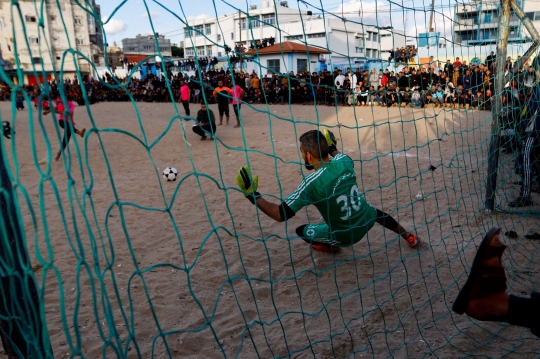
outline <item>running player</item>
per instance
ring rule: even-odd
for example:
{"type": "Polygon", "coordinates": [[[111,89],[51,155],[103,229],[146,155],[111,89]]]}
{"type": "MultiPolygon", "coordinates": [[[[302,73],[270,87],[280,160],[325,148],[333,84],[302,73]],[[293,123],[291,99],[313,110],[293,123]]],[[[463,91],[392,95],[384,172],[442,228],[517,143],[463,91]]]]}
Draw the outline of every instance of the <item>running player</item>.
{"type": "MultiPolygon", "coordinates": [[[[58,116],[59,126],[64,129],[64,135],[62,149],[58,151],[58,152],[55,158],[56,162],[60,159],[62,152],[66,147],[70,139],[71,135],[71,129],[73,128],[74,132],[84,138],[84,135],[87,129],[80,130],[80,131],[75,128],[75,123],[73,118],[74,114],[75,106],[72,100],[71,96],[67,96],[68,111],[65,111],[64,105],[60,97],[55,100],[54,111],[58,116]],[[64,115],[66,115],[67,119],[64,119],[64,115]]],[[[52,111],[50,110],[45,110],[42,114],[46,115],[52,111]]]]}
{"type": "Polygon", "coordinates": [[[223,118],[224,113],[226,117],[226,123],[228,126],[230,116],[229,115],[229,96],[232,95],[232,91],[230,88],[223,86],[223,81],[218,81],[218,87],[216,87],[212,95],[217,98],[219,115],[219,122],[218,126],[223,124],[223,118]]]}
{"type": "Polygon", "coordinates": [[[297,235],[305,241],[311,244],[313,249],[330,252],[339,247],[348,247],[360,241],[376,222],[402,236],[412,248],[417,247],[418,239],[415,234],[408,232],[389,215],[382,211],[375,208],[361,196],[357,184],[356,176],[351,158],[337,151],[335,138],[331,132],[325,130],[324,134],[317,130],[305,132],[300,138],[300,150],[307,169],[316,171],[305,178],[297,189],[279,205],[267,201],[257,192],[258,176],[251,177],[248,168],[244,167],[240,169],[236,178],[238,184],[244,195],[262,211],[270,217],[279,222],[287,220],[296,214],[303,207],[311,204],[315,205],[324,219],[325,224],[304,224],[296,229],[297,235]],[[329,159],[329,153],[333,158],[329,159]]]}

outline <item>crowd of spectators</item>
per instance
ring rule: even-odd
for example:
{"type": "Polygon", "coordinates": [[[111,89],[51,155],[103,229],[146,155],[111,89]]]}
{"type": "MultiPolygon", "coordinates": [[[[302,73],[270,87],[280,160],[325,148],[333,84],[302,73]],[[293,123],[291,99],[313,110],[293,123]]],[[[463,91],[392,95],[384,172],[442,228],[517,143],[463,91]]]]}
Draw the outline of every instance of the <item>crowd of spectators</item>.
{"type": "MultiPolygon", "coordinates": [[[[299,73],[279,74],[267,74],[261,78],[254,73],[233,72],[211,68],[189,77],[182,72],[168,71],[168,79],[150,74],[143,79],[132,78],[129,83],[114,79],[108,73],[102,82],[85,76],[82,87],[77,81],[66,80],[64,89],[78,104],[85,104],[85,96],[90,103],[122,101],[153,102],[178,102],[180,95],[180,80],[186,81],[191,90],[191,103],[205,101],[211,104],[215,101],[212,93],[220,80],[225,86],[232,88],[234,83],[239,85],[245,92],[243,101],[247,103],[289,104],[311,105],[315,103],[328,106],[399,106],[424,107],[430,104],[436,107],[449,107],[491,110],[491,99],[494,93],[494,83],[493,68],[495,64],[494,56],[490,55],[485,64],[469,64],[462,62],[457,57],[454,61],[448,60],[444,66],[431,58],[428,64],[418,65],[414,67],[402,66],[397,73],[387,70],[375,70],[347,69],[345,73],[338,69],[310,73],[303,71],[299,73]],[[81,89],[85,89],[86,97],[81,89]]],[[[503,101],[515,103],[515,97],[522,105],[527,95],[526,90],[538,81],[538,77],[533,67],[524,64],[515,73],[513,80],[506,86],[516,93],[513,97],[504,96],[503,101]]],[[[10,98],[10,87],[0,85],[0,98],[6,100],[10,98]]],[[[39,87],[27,86],[28,93],[35,97],[39,94],[39,87]]],[[[53,81],[49,83],[54,89],[58,85],[53,81]]],[[[511,63],[507,63],[510,69],[511,63]]]]}

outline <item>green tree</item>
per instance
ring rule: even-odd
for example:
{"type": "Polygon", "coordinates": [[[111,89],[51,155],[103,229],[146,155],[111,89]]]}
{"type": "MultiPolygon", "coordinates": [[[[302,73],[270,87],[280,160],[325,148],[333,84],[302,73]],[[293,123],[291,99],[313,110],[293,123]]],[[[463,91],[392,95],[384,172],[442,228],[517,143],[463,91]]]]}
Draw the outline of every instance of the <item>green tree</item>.
{"type": "Polygon", "coordinates": [[[179,57],[183,58],[184,56],[184,49],[180,47],[172,46],[171,48],[172,56],[175,57],[179,57]]]}

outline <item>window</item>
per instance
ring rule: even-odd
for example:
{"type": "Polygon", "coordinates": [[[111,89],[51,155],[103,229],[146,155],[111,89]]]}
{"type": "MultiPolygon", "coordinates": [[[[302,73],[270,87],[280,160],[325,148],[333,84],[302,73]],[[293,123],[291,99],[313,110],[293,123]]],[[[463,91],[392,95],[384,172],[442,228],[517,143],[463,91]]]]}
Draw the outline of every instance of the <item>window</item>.
{"type": "Polygon", "coordinates": [[[32,44],[38,44],[39,42],[38,38],[36,37],[29,37],[29,43],[32,44]]]}
{"type": "Polygon", "coordinates": [[[259,20],[259,16],[253,16],[255,17],[250,17],[250,23],[252,28],[257,28],[261,26],[261,24],[259,20]]]}
{"type": "Polygon", "coordinates": [[[90,14],[87,14],[87,20],[89,25],[93,26],[95,25],[95,21],[94,17],[90,14]]]}
{"type": "Polygon", "coordinates": [[[185,51],[185,55],[188,56],[194,56],[194,52],[193,48],[186,48],[185,51]]]}
{"type": "Polygon", "coordinates": [[[57,61],[61,60],[61,57],[60,56],[56,56],[56,60],[59,60],[57,61]]]}
{"type": "Polygon", "coordinates": [[[213,24],[205,24],[205,35],[211,35],[211,25],[213,24]]]}
{"type": "Polygon", "coordinates": [[[285,39],[288,40],[301,40],[303,39],[303,35],[296,35],[294,36],[285,36],[285,39]]]}
{"type": "Polygon", "coordinates": [[[192,36],[192,32],[190,28],[184,28],[184,31],[185,37],[190,37],[192,36]]]}
{"type": "Polygon", "coordinates": [[[80,17],[75,17],[74,20],[74,24],[77,25],[82,25],[82,21],[80,17]]]}
{"type": "Polygon", "coordinates": [[[206,48],[206,55],[208,56],[212,56],[212,45],[207,45],[206,48]]]}
{"type": "Polygon", "coordinates": [[[366,39],[367,41],[371,41],[371,35],[372,33],[371,32],[367,32],[367,36],[366,39]]]}
{"type": "Polygon", "coordinates": [[[371,49],[366,49],[365,57],[366,56],[368,58],[372,57],[371,56],[371,49]]]}
{"type": "Polygon", "coordinates": [[[203,46],[198,46],[200,47],[196,47],[197,55],[199,56],[203,56],[205,55],[204,51],[205,53],[205,47],[203,46]]]}
{"type": "Polygon", "coordinates": [[[356,53],[363,53],[364,50],[363,47],[356,47],[355,50],[356,48],[356,53]]]}
{"type": "Polygon", "coordinates": [[[218,57],[221,57],[222,55],[221,51],[220,53],[219,51],[217,54],[218,57]]]}
{"type": "Polygon", "coordinates": [[[275,73],[279,73],[280,71],[280,60],[278,59],[274,59],[276,60],[267,60],[267,63],[268,71],[275,73]]]}
{"type": "Polygon", "coordinates": [[[32,59],[32,63],[35,64],[41,64],[41,57],[33,57],[32,59]]]}
{"type": "Polygon", "coordinates": [[[384,34],[380,35],[380,37],[389,37],[392,35],[390,34],[384,34]]]}
{"type": "Polygon", "coordinates": [[[322,38],[326,36],[326,33],[318,33],[316,34],[311,34],[307,35],[307,38],[322,38]]]}
{"type": "Polygon", "coordinates": [[[307,70],[307,59],[297,59],[297,71],[295,72],[302,72],[307,70]]]}
{"type": "Polygon", "coordinates": [[[262,15],[262,21],[264,25],[274,25],[275,23],[275,14],[264,14],[266,15],[262,15]]]}
{"type": "Polygon", "coordinates": [[[152,50],[152,46],[148,45],[144,45],[143,48],[145,50],[152,50]]]}
{"type": "Polygon", "coordinates": [[[231,40],[234,40],[234,33],[235,32],[231,33],[231,40]]]}
{"type": "Polygon", "coordinates": [[[362,49],[365,45],[364,40],[365,39],[361,37],[357,37],[356,39],[355,37],[355,46],[357,47],[361,47],[362,49]]]}
{"type": "Polygon", "coordinates": [[[217,41],[220,42],[221,40],[221,34],[217,34],[217,41]]]}
{"type": "Polygon", "coordinates": [[[247,20],[248,19],[244,18],[240,20],[239,19],[240,24],[240,28],[241,30],[245,30],[247,27],[247,20]]]}
{"type": "Polygon", "coordinates": [[[83,45],[84,43],[83,39],[77,38],[76,41],[76,45],[83,45]]]}
{"type": "Polygon", "coordinates": [[[35,23],[37,22],[37,18],[35,16],[31,15],[27,15],[26,14],[25,19],[26,22],[35,23]]]}
{"type": "Polygon", "coordinates": [[[194,27],[195,31],[195,36],[202,36],[203,30],[203,25],[199,25],[194,27]]]}
{"type": "Polygon", "coordinates": [[[56,20],[56,16],[54,15],[50,15],[50,17],[49,17],[51,22],[54,22],[56,20]]]}

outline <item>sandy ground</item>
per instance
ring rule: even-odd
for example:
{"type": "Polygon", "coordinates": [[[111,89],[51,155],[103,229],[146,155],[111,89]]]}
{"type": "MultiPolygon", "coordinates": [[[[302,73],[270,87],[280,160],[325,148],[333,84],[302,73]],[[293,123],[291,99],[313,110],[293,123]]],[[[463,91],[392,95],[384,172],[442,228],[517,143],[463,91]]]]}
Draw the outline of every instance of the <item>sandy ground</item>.
{"type": "Polygon", "coordinates": [[[511,156],[501,155],[497,204],[501,211],[487,216],[482,209],[491,118],[487,112],[432,109],[422,110],[373,107],[341,108],[305,106],[243,107],[243,129],[233,129],[233,123],[218,128],[216,141],[200,141],[191,130],[192,123],[176,119],[173,104],[136,103],[104,103],[76,109],[77,127],[89,130],[84,140],[73,141],[66,161],[47,163],[59,148],[58,132],[50,115],[41,119],[25,110],[12,115],[10,103],[0,103],[3,120],[15,116],[15,139],[6,142],[10,164],[18,183],[18,193],[30,254],[38,282],[43,291],[48,329],[56,359],[80,353],[86,357],[164,358],[279,357],[306,358],[379,357],[412,358],[430,357],[453,358],[470,356],[534,358],[540,349],[540,341],[527,330],[498,323],[477,322],[450,309],[471,265],[476,246],[486,231],[495,224],[519,233],[517,240],[505,239],[508,248],[504,257],[511,292],[517,294],[539,290],[538,242],[526,240],[522,235],[539,230],[538,220],[530,215],[531,208],[515,213],[506,212],[506,201],[517,194],[511,156]],[[259,179],[259,190],[276,203],[294,190],[307,172],[300,162],[297,137],[316,126],[330,126],[340,139],[338,148],[354,159],[360,189],[373,205],[389,213],[420,236],[422,243],[418,250],[411,250],[406,243],[377,224],[361,242],[334,255],[312,251],[293,231],[299,225],[323,220],[314,207],[302,211],[286,223],[277,223],[256,210],[236,189],[235,172],[248,162],[259,179]],[[161,171],[169,165],[179,169],[178,181],[168,183],[161,178],[161,171]],[[415,199],[419,190],[424,192],[424,200],[415,199]]]}

